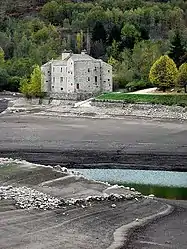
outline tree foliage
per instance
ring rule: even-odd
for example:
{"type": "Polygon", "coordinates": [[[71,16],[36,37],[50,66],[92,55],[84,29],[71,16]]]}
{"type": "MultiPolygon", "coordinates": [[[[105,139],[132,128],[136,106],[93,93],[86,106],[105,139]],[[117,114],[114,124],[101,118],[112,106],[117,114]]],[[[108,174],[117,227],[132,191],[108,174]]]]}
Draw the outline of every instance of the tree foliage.
{"type": "Polygon", "coordinates": [[[177,83],[179,87],[180,86],[185,87],[183,86],[187,85],[187,63],[182,64],[179,68],[179,71],[177,79],[177,83]]]}
{"type": "Polygon", "coordinates": [[[83,48],[83,42],[84,36],[83,35],[83,31],[81,30],[78,34],[77,32],[76,40],[78,53],[80,53],[83,48]]]}
{"type": "Polygon", "coordinates": [[[0,46],[0,66],[3,66],[5,61],[4,56],[4,52],[2,48],[0,46]]]}
{"type": "Polygon", "coordinates": [[[39,66],[40,65],[35,65],[32,73],[31,74],[30,79],[25,78],[22,80],[20,89],[23,94],[27,97],[41,97],[42,95],[42,84],[43,78],[41,70],[39,66]]]}
{"type": "Polygon", "coordinates": [[[0,14],[0,64],[1,74],[7,76],[3,84],[3,89],[18,89],[20,82],[30,79],[30,75],[32,70],[32,66],[36,64],[40,66],[53,58],[57,58],[64,49],[70,49],[75,53],[79,52],[83,49],[89,48],[90,55],[96,58],[100,58],[106,61],[115,59],[114,74],[115,78],[120,84],[124,86],[130,82],[140,82],[149,80],[149,73],[151,65],[162,55],[167,54],[173,59],[178,67],[183,63],[187,62],[187,10],[187,2],[180,0],[167,1],[155,0],[120,0],[116,1],[110,0],[85,1],[39,0],[28,1],[24,0],[7,0],[2,2],[0,14]],[[29,8],[29,15],[26,14],[29,8]]]}
{"type": "Polygon", "coordinates": [[[164,91],[169,88],[173,87],[175,83],[177,77],[178,71],[176,65],[173,60],[166,55],[165,55],[163,56],[162,56],[155,62],[151,68],[149,76],[150,81],[156,86],[158,87],[164,91]]]}
{"type": "Polygon", "coordinates": [[[172,58],[178,67],[181,65],[181,61],[183,57],[185,54],[186,50],[184,44],[182,40],[182,37],[178,29],[175,33],[175,34],[172,40],[171,39],[171,43],[169,53],[170,58],[172,58]]]}

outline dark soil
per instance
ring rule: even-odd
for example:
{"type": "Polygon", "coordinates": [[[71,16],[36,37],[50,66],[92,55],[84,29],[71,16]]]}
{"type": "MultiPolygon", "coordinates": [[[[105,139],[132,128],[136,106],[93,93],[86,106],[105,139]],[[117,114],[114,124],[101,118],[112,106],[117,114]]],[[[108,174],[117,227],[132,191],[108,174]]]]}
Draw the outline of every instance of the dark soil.
{"type": "Polygon", "coordinates": [[[140,228],[134,232],[129,241],[129,245],[123,249],[181,249],[186,248],[187,242],[186,234],[187,230],[187,201],[166,201],[171,204],[172,204],[175,208],[173,213],[168,216],[164,217],[160,219],[156,220],[145,227],[140,228]]]}

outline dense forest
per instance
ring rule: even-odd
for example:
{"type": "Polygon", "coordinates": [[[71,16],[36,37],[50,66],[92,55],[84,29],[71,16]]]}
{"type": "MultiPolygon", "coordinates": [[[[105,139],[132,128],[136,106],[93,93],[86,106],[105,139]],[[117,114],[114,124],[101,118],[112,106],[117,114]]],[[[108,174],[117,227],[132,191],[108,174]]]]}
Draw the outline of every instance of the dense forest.
{"type": "Polygon", "coordinates": [[[125,88],[126,86],[130,86],[136,89],[144,87],[151,86],[149,78],[149,72],[152,65],[162,55],[168,55],[176,64],[178,68],[187,60],[187,1],[183,0],[154,0],[114,0],[78,1],[52,0],[54,1],[40,0],[4,0],[0,7],[0,90],[18,91],[20,83],[30,78],[34,65],[40,65],[53,58],[58,58],[61,53],[64,49],[70,49],[74,52],[78,53],[83,49],[87,49],[88,53],[96,58],[101,58],[113,65],[115,87],[125,88]]]}

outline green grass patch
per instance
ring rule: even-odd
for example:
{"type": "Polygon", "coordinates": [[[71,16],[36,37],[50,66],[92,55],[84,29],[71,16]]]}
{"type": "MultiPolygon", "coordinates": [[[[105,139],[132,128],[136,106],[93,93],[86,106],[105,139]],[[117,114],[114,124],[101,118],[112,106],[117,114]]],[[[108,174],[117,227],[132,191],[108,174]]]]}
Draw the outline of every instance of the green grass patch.
{"type": "Polygon", "coordinates": [[[153,185],[137,184],[122,183],[118,182],[120,183],[112,183],[115,184],[132,187],[136,189],[135,190],[140,192],[145,195],[153,194],[157,197],[168,199],[185,200],[187,200],[187,188],[185,187],[166,186],[153,185]]]}
{"type": "Polygon", "coordinates": [[[100,95],[96,99],[96,101],[110,102],[111,101],[122,101],[125,103],[147,103],[154,104],[169,105],[169,106],[173,105],[184,106],[182,107],[187,106],[187,93],[186,95],[184,94],[136,94],[118,93],[108,93],[100,95]]]}

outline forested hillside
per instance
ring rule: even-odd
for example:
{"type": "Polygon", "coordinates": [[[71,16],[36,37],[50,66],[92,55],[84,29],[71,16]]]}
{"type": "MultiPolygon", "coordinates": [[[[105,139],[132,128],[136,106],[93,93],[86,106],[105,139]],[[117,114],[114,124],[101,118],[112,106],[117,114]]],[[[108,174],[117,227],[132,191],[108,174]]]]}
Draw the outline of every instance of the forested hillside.
{"type": "Polygon", "coordinates": [[[113,65],[114,71],[114,83],[120,87],[124,87],[128,84],[144,87],[151,85],[149,81],[149,72],[152,65],[161,55],[167,54],[174,60],[178,67],[187,60],[187,2],[184,0],[159,1],[133,0],[110,0],[82,1],[70,1],[56,0],[52,1],[42,0],[4,0],[0,7],[0,90],[18,90],[21,82],[29,78],[35,64],[40,65],[53,58],[57,58],[64,49],[70,49],[74,52],[79,52],[83,49],[87,49],[90,54],[96,58],[101,58],[113,65]]]}

